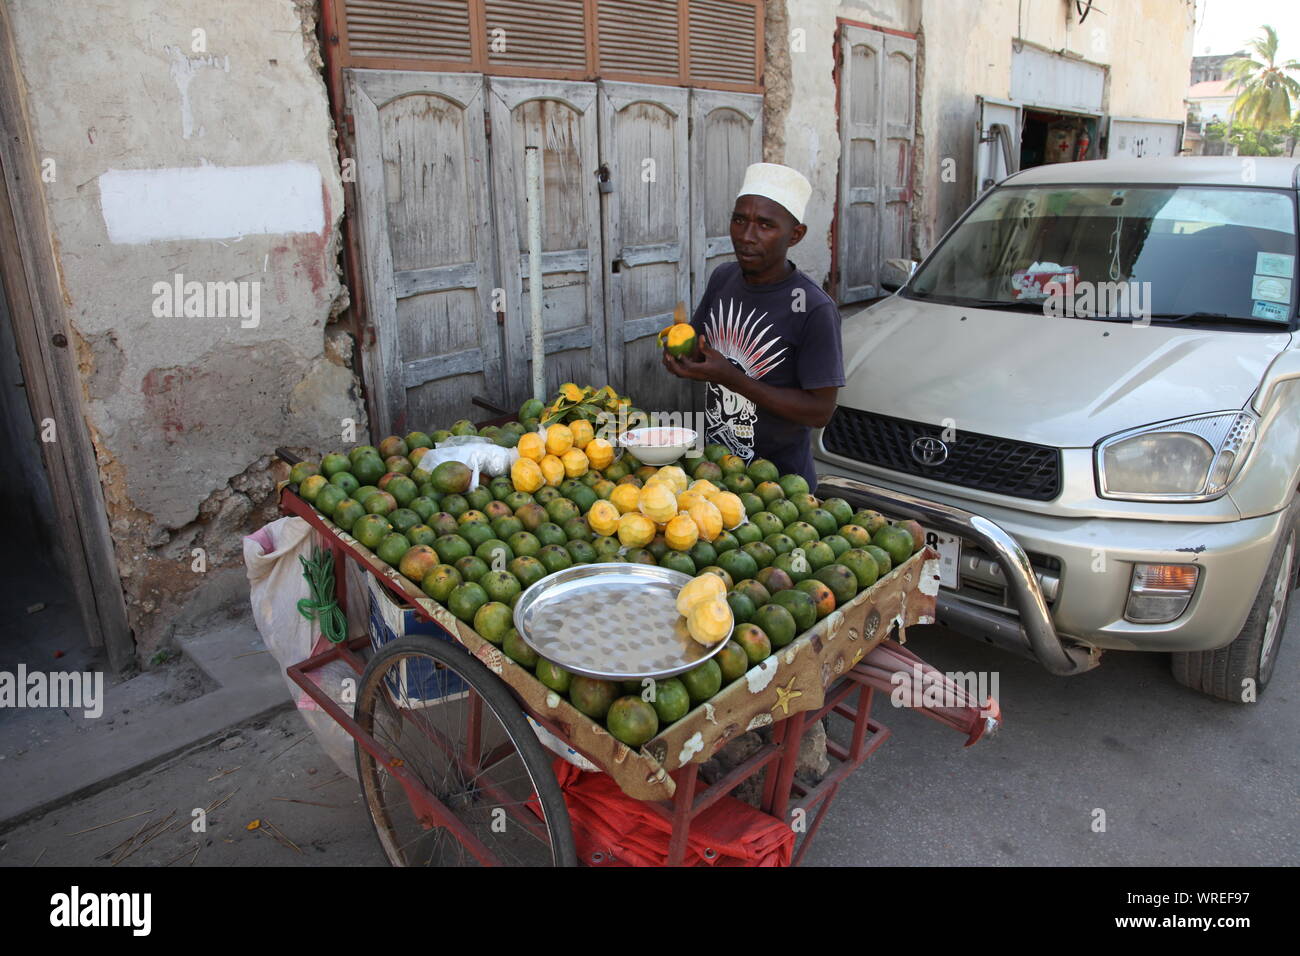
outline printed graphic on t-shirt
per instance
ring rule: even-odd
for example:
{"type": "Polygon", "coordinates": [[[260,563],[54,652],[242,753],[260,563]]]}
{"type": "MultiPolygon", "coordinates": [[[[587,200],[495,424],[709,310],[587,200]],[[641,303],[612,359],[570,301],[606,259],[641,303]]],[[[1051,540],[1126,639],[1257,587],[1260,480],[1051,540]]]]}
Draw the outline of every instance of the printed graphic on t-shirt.
{"type": "MultiPolygon", "coordinates": [[[[780,343],[780,337],[771,333],[771,323],[765,323],[767,312],[758,314],[756,309],[745,310],[743,303],[735,299],[716,301],[705,324],[708,344],[738,367],[750,378],[760,379],[784,361],[786,349],[772,350],[780,343]]],[[[706,442],[720,444],[748,463],[754,456],[755,427],[759,410],[751,400],[715,383],[708,383],[705,400],[706,442]]]]}

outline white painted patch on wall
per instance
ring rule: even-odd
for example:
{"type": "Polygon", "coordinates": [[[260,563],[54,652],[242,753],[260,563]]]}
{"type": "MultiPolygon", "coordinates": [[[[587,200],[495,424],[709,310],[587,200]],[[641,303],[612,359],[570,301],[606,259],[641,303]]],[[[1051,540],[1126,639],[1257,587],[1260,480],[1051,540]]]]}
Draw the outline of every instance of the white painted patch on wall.
{"type": "Polygon", "coordinates": [[[99,177],[101,207],[110,240],[120,245],[179,239],[228,239],[253,234],[315,233],[324,227],[321,171],[313,162],[289,162],[272,165],[236,167],[205,166],[143,170],[109,170],[99,177]]]}
{"type": "MultiPolygon", "coordinates": [[[[188,140],[194,135],[193,116],[189,90],[191,82],[197,71],[203,69],[212,69],[226,73],[230,72],[229,56],[200,55],[194,56],[187,55],[177,47],[165,46],[164,50],[170,59],[169,71],[178,88],[180,96],[182,131],[183,138],[188,140]]],[[[204,128],[199,128],[199,135],[204,134],[204,128]]]]}

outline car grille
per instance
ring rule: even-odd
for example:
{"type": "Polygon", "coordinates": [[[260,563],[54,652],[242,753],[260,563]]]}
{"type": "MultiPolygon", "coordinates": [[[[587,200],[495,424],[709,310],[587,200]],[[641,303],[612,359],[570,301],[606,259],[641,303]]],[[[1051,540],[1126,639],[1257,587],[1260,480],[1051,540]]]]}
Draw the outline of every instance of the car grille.
{"type": "Polygon", "coordinates": [[[954,441],[947,442],[948,458],[939,465],[925,465],[912,455],[912,444],[919,438],[940,438],[944,428],[870,413],[840,406],[823,432],[822,439],[826,449],[834,454],[895,471],[974,489],[1027,499],[1046,501],[1059,496],[1061,483],[1060,453],[1056,448],[958,430],[954,441]]]}

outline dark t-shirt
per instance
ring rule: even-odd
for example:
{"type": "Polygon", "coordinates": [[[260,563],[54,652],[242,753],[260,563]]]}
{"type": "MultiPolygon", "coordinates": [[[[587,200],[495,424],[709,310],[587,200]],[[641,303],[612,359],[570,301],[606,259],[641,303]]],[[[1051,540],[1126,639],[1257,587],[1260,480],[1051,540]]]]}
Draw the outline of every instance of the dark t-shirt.
{"type": "MultiPolygon", "coordinates": [[[[691,324],[706,336],[709,344],[752,378],[773,386],[812,389],[844,386],[840,317],[834,301],[803,272],[795,269],[784,280],[760,287],[746,282],[736,261],[722,264],[713,272],[691,324]]],[[[782,473],[803,474],[812,489],[816,484],[809,429],[755,405],[752,401],[716,384],[707,383],[705,403],[705,442],[721,444],[747,462],[757,457],[770,459],[782,473]]]]}

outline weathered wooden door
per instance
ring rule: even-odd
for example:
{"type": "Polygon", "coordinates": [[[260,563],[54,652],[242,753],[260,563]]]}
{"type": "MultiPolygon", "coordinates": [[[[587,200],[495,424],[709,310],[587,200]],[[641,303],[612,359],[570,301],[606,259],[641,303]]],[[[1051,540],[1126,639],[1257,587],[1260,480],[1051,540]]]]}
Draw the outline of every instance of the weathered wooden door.
{"type": "Polygon", "coordinates": [[[493,78],[489,79],[492,138],[492,165],[497,236],[505,303],[504,332],[510,408],[514,408],[531,395],[530,295],[525,170],[525,147],[536,146],[542,150],[542,248],[544,345],[546,361],[547,399],[563,382],[603,385],[607,379],[597,170],[598,166],[596,87],[591,83],[493,78]]]}
{"type": "Polygon", "coordinates": [[[747,166],[762,160],[762,99],[760,95],[701,90],[691,90],[690,164],[692,308],[699,302],[712,272],[717,265],[733,259],[733,249],[730,237],[730,220],[735,198],[742,185],[747,166]]]}
{"type": "Polygon", "coordinates": [[[885,258],[906,257],[910,250],[910,206],[915,120],[914,116],[916,40],[845,25],[840,36],[840,128],[841,148],[837,234],[838,298],[844,304],[880,295],[879,268],[885,258]]]}
{"type": "Polygon", "coordinates": [[[500,334],[490,300],[497,284],[495,247],[488,194],[488,169],[482,77],[471,74],[351,70],[347,74],[349,105],[354,117],[363,274],[374,343],[362,351],[367,384],[375,395],[371,436],[442,427],[461,417],[477,417],[469,400],[476,394],[498,402],[504,401],[500,334]]]}
{"type": "Polygon", "coordinates": [[[684,88],[602,81],[599,85],[601,158],[613,187],[604,197],[604,251],[607,267],[605,296],[609,381],[647,411],[682,412],[693,408],[688,383],[669,374],[663,367],[654,335],[671,322],[674,306],[680,301],[691,307],[688,157],[688,91],[684,88]]]}

